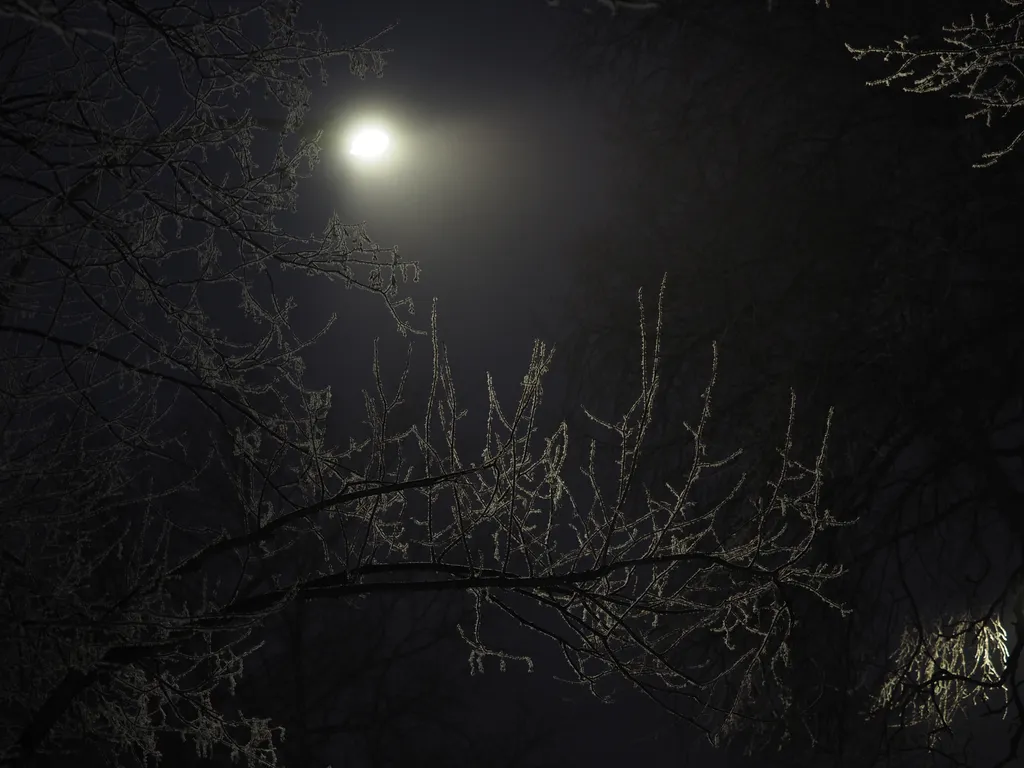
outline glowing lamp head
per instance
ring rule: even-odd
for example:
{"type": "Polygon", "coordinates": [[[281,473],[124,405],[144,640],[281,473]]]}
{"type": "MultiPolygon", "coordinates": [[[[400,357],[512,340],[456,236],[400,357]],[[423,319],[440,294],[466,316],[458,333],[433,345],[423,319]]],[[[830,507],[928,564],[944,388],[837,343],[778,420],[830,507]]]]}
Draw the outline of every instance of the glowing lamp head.
{"type": "Polygon", "coordinates": [[[356,131],[350,140],[349,153],[362,159],[373,160],[384,155],[390,144],[390,137],[383,129],[372,127],[367,127],[356,131]]]}

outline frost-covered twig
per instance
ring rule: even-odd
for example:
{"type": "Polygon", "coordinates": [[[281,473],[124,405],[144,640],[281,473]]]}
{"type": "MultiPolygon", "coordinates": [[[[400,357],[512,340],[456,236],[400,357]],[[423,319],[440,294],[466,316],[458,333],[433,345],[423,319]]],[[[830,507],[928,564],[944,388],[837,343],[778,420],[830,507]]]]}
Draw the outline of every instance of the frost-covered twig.
{"type": "MultiPolygon", "coordinates": [[[[886,63],[893,59],[897,64],[895,71],[879,79],[869,81],[869,85],[888,85],[909,79],[911,84],[903,84],[904,90],[913,93],[945,93],[952,98],[968,100],[969,104],[968,118],[982,118],[989,127],[995,117],[1007,117],[1024,104],[1021,87],[1024,76],[1024,11],[1014,11],[1001,20],[987,14],[979,20],[972,15],[966,23],[954,23],[944,28],[944,46],[919,46],[917,37],[904,36],[891,45],[859,47],[847,44],[847,48],[858,60],[870,55],[880,55],[886,63]]],[[[1014,150],[1024,139],[1024,128],[1002,148],[986,152],[974,167],[990,167],[1014,150]]],[[[1020,0],[1002,0],[1008,8],[1018,8],[1024,5],[1020,0]]]]}

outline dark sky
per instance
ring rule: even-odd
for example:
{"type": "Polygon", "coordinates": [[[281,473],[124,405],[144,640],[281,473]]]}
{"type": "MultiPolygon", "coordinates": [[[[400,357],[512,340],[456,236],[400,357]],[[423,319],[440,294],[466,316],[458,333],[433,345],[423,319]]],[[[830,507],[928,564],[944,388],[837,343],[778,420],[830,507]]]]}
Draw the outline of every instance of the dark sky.
{"type": "MultiPolygon", "coordinates": [[[[373,44],[392,49],[382,78],[355,79],[341,60],[332,66],[328,86],[314,88],[311,117],[342,129],[369,116],[392,129],[395,154],[381,167],[359,167],[329,145],[313,179],[301,186],[297,228],[319,227],[335,210],[348,222],[365,222],[372,240],[422,264],[422,283],[402,289],[417,301],[419,326],[427,327],[431,299],[439,301],[441,336],[447,344],[462,405],[471,411],[462,433],[471,443],[485,409],[485,371],[493,374],[500,397],[515,398],[535,336],[556,340],[580,263],[580,243],[600,235],[617,211],[633,208],[645,228],[647,211],[626,192],[629,160],[641,154],[608,138],[622,125],[608,109],[607,96],[567,61],[560,15],[541,0],[380,0],[341,3],[320,0],[303,5],[304,25],[321,24],[333,46],[356,45],[394,24],[394,28],[373,44]]],[[[437,664],[464,694],[468,728],[484,727],[498,740],[515,738],[514,715],[525,703],[529,716],[553,729],[558,763],[583,766],[767,766],[770,756],[749,762],[709,749],[700,738],[636,693],[608,706],[552,678],[570,674],[554,647],[512,627],[507,635],[510,651],[531,654],[538,666],[532,675],[514,663],[505,674],[489,663],[487,674],[470,679],[466,647],[455,643],[415,662],[437,664]]],[[[706,208],[697,193],[684,238],[720,231],[725,244],[746,242],[736,222],[775,210],[787,216],[809,204],[801,195],[769,207],[756,195],[779,196],[770,178],[756,178],[758,151],[768,152],[771,115],[781,104],[758,105],[754,96],[745,93],[736,100],[703,105],[702,132],[678,150],[680,179],[663,172],[668,190],[718,191],[706,208]],[[696,182],[702,167],[710,183],[696,182]],[[744,117],[760,123],[738,126],[744,117]]],[[[332,311],[341,320],[308,361],[313,384],[331,384],[339,437],[347,437],[352,420],[361,420],[359,390],[370,385],[372,341],[381,339],[385,375],[394,383],[405,345],[376,297],[324,283],[299,296],[300,320],[318,324],[332,311]]],[[[707,39],[707,58],[687,73],[699,79],[706,66],[742,84],[788,72],[799,82],[809,79],[806,69],[786,69],[780,53],[768,68],[759,51],[733,47],[727,37],[707,39]]],[[[781,85],[760,97],[772,101],[780,93],[803,93],[804,106],[815,103],[814,90],[781,85]]],[[[413,369],[413,388],[429,373],[422,355],[413,369]]],[[[862,94],[863,73],[856,73],[844,93],[862,94]]],[[[547,392],[560,405],[557,377],[547,392]]],[[[790,237],[803,226],[778,225],[790,237]]],[[[347,765],[339,748],[333,768],[347,765]]]]}
{"type": "MultiPolygon", "coordinates": [[[[377,114],[394,127],[395,158],[386,172],[362,173],[330,156],[319,170],[314,203],[318,220],[334,206],[350,221],[366,221],[370,236],[382,246],[397,245],[405,258],[418,260],[424,268],[424,284],[413,289],[424,323],[431,296],[439,299],[442,330],[457,368],[476,371],[474,385],[481,383],[483,370],[504,371],[518,382],[534,336],[555,318],[569,278],[558,255],[609,210],[613,193],[613,150],[604,137],[599,106],[568,68],[555,62],[559,17],[542,2],[473,2],[466,0],[436,3],[389,2],[311,3],[303,11],[323,25],[332,44],[354,44],[397,22],[380,43],[392,49],[383,78],[358,81],[337,64],[327,88],[315,91],[312,111],[342,114],[341,123],[377,114]]],[[[347,301],[344,315],[357,331],[353,341],[368,340],[363,321],[380,310],[371,301],[347,301]]]]}
{"type": "MultiPolygon", "coordinates": [[[[856,69],[840,43],[848,27],[825,25],[813,0],[768,3],[771,21],[759,2],[723,4],[753,24],[737,29],[715,0],[705,0],[715,35],[699,29],[666,53],[663,79],[632,90],[648,108],[616,113],[581,61],[574,67],[564,15],[543,0],[304,0],[299,27],[322,26],[331,45],[387,47],[384,77],[354,78],[342,58],[331,63],[326,87],[314,77],[309,122],[326,128],[323,161],[299,187],[299,208],[284,224],[298,235],[321,231],[331,215],[366,226],[371,239],[422,265],[422,282],[401,288],[417,302],[416,325],[427,328],[434,298],[466,420],[461,426],[467,460],[482,436],[488,371],[505,405],[517,396],[534,338],[561,339],[574,306],[584,341],[595,324],[621,329],[638,283],[669,268],[682,270],[661,362],[711,328],[758,395],[791,386],[776,369],[822,391],[838,382],[845,397],[872,390],[862,413],[890,413],[879,404],[888,392],[918,395],[902,383],[913,362],[892,363],[891,388],[876,389],[856,354],[896,360],[914,345],[891,346],[886,331],[902,304],[927,309],[919,270],[933,252],[915,248],[926,240],[938,255],[974,241],[949,220],[976,197],[963,178],[968,144],[957,128],[925,128],[963,123],[957,104],[927,112],[895,89],[896,109],[862,84],[871,70],[856,69]],[[382,165],[360,166],[337,147],[344,129],[371,117],[391,129],[394,151],[382,165]],[[871,297],[877,275],[884,306],[861,336],[852,310],[859,296],[871,297]],[[828,44],[843,63],[826,66],[814,58],[828,44]],[[784,41],[807,38],[824,46],[795,47],[791,62],[784,41]],[[634,194],[629,180],[647,175],[646,197],[634,194]],[[630,128],[649,142],[623,142],[630,128]],[[603,280],[577,288],[581,273],[603,280]],[[873,251],[876,231],[888,250],[873,251]],[[661,251],[648,242],[664,236],[661,251]]],[[[270,639],[252,690],[275,697],[269,705],[289,713],[288,688],[296,688],[293,721],[307,724],[305,682],[310,673],[327,689],[327,714],[350,708],[343,725],[359,739],[369,728],[359,716],[388,724],[374,738],[414,743],[419,757],[429,717],[406,728],[394,687],[440,682],[442,697],[414,701],[417,716],[456,717],[458,726],[490,741],[478,765],[530,768],[530,764],[498,761],[517,740],[544,726],[551,737],[545,765],[772,768],[790,757],[766,755],[748,763],[709,746],[638,693],[621,692],[610,706],[555,679],[572,675],[553,644],[509,621],[484,627],[488,640],[534,659],[534,673],[515,660],[504,673],[488,658],[484,675],[470,676],[469,648],[456,637],[446,603],[435,609],[414,590],[387,602],[331,603],[304,626],[302,614],[270,639]],[[403,633],[438,643],[398,659],[403,633]],[[294,669],[276,661],[294,648],[294,669]],[[387,668],[378,678],[368,658],[387,668]]],[[[381,340],[385,384],[395,384],[405,346],[378,296],[288,274],[273,286],[298,300],[293,329],[305,338],[334,313],[340,321],[306,359],[311,387],[331,385],[334,400],[328,441],[341,446],[364,433],[361,390],[372,388],[372,342],[381,340]]],[[[599,394],[617,389],[615,332],[595,368],[577,368],[599,394]]],[[[837,636],[825,621],[795,653],[840,666],[852,657],[818,640],[837,636]]],[[[374,762],[332,740],[330,754],[299,762],[312,768],[356,768],[374,762]]],[[[690,369],[682,364],[662,381],[667,405],[683,404],[690,369]]],[[[430,377],[428,343],[422,340],[413,370],[412,409],[430,377]]],[[[547,391],[551,413],[575,403],[560,387],[569,377],[558,371],[547,391]]],[[[927,613],[941,614],[955,599],[935,590],[923,604],[927,613]]],[[[754,410],[758,399],[735,384],[733,401],[754,410]]],[[[908,442],[905,456],[932,463],[934,454],[908,442]]],[[[870,2],[834,11],[856,16],[884,3],[870,2]]],[[[724,428],[747,430],[740,406],[724,428]]],[[[942,560],[915,540],[918,561],[942,560]]],[[[932,571],[922,568],[920,591],[928,596],[932,571]]],[[[948,435],[958,441],[960,416],[952,415],[948,435]]],[[[900,568],[901,586],[918,577],[916,570],[900,568]]],[[[843,705],[854,693],[830,685],[843,705]]],[[[659,423],[671,431],[678,405],[659,423]]],[[[991,568],[1003,582],[1009,559],[991,568]]],[[[758,416],[749,433],[773,422],[758,416]]],[[[323,738],[348,738],[340,727],[323,738]]],[[[574,450],[587,441],[573,431],[574,450]]]]}
{"type": "MultiPolygon", "coordinates": [[[[392,50],[383,78],[355,79],[337,65],[327,88],[314,91],[313,113],[341,115],[342,123],[370,113],[394,126],[394,141],[401,153],[385,173],[361,173],[328,157],[312,182],[317,191],[300,215],[316,222],[336,208],[350,221],[366,221],[371,237],[382,246],[397,245],[405,257],[423,264],[422,284],[411,287],[424,325],[432,296],[439,300],[441,326],[463,394],[471,407],[482,404],[485,370],[493,372],[499,391],[514,395],[525,368],[533,338],[550,330],[559,319],[571,276],[563,253],[609,212],[614,199],[617,157],[607,138],[601,106],[572,70],[556,61],[559,16],[541,2],[375,0],[353,3],[313,2],[305,6],[306,20],[321,22],[332,44],[358,43],[397,21],[399,25],[380,42],[392,50]]],[[[472,707],[500,717],[512,711],[512,701],[527,701],[533,714],[558,730],[558,749],[571,764],[593,766],[678,766],[684,757],[677,730],[645,701],[630,699],[609,707],[550,677],[568,674],[555,649],[528,639],[539,667],[532,676],[515,669],[503,675],[495,669],[471,682],[472,707]]],[[[328,343],[343,345],[346,355],[315,356],[310,372],[325,375],[337,392],[342,375],[357,388],[368,384],[370,343],[376,334],[395,356],[402,347],[375,298],[345,291],[341,305],[317,296],[318,316],[329,308],[343,319],[328,343]]],[[[455,657],[437,663],[466,663],[455,657]]]]}
{"type": "MultiPolygon", "coordinates": [[[[438,298],[442,336],[448,346],[462,405],[471,409],[465,436],[484,412],[484,371],[493,373],[500,396],[515,397],[535,336],[557,335],[578,263],[578,243],[601,232],[603,221],[630,202],[621,184],[632,148],[613,148],[611,118],[597,88],[585,85],[581,69],[566,65],[558,15],[542,0],[380,0],[340,3],[321,0],[304,5],[305,24],[321,23],[333,45],[356,45],[392,25],[397,26],[374,44],[390,48],[383,77],[359,80],[349,75],[344,62],[335,62],[327,88],[315,88],[311,114],[343,128],[365,117],[378,118],[393,129],[394,157],[381,168],[359,168],[327,146],[321,167],[301,191],[300,223],[318,227],[336,209],[348,222],[366,222],[370,236],[383,247],[398,246],[405,257],[423,265],[422,283],[407,289],[417,302],[420,327],[427,325],[431,298],[438,298]]],[[[557,752],[566,764],[600,768],[615,766],[741,765],[740,759],[709,751],[694,732],[687,732],[637,694],[608,707],[552,678],[569,674],[554,648],[513,630],[508,635],[511,650],[532,653],[538,669],[529,676],[516,664],[504,675],[491,663],[485,676],[462,680],[470,712],[467,729],[487,724],[497,740],[515,738],[515,728],[504,728],[524,701],[531,715],[555,729],[557,752]]],[[[403,345],[376,297],[324,284],[299,297],[301,312],[316,321],[335,311],[341,322],[309,361],[314,382],[330,382],[339,411],[358,419],[359,389],[369,385],[371,342],[378,336],[385,351],[384,370],[394,378],[403,345]]],[[[713,108],[681,173],[693,178],[702,162],[714,175],[716,138],[730,147],[720,152],[740,158],[759,143],[748,125],[732,136],[725,129],[733,101],[713,108]]],[[[732,182],[721,184],[720,210],[738,214],[713,222],[731,234],[737,221],[763,207],[738,158],[732,182]]],[[[445,666],[445,674],[469,676],[465,647],[451,646],[420,662],[445,666]]],[[[708,44],[720,70],[729,70],[731,48],[717,39],[708,44]]],[[[765,65],[743,49],[736,58],[756,73],[765,65]]],[[[701,221],[685,235],[692,238],[707,222],[701,221]]],[[[746,115],[756,111],[744,95],[746,115]]],[[[335,768],[345,765],[341,753],[333,761],[335,768]]],[[[858,94],[864,75],[856,74],[858,94]]]]}

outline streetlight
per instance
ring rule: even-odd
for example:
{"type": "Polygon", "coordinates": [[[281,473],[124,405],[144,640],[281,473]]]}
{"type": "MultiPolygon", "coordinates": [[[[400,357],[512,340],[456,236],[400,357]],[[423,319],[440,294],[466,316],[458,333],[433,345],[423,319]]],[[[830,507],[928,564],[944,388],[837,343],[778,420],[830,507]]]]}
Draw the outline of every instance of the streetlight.
{"type": "Polygon", "coordinates": [[[387,151],[390,145],[390,136],[384,129],[376,126],[361,126],[353,132],[349,145],[349,153],[361,159],[368,160],[375,160],[381,158],[387,151]]]}
{"type": "Polygon", "coordinates": [[[364,167],[381,165],[394,151],[390,132],[382,123],[360,121],[344,132],[343,143],[343,149],[348,156],[364,167]]]}

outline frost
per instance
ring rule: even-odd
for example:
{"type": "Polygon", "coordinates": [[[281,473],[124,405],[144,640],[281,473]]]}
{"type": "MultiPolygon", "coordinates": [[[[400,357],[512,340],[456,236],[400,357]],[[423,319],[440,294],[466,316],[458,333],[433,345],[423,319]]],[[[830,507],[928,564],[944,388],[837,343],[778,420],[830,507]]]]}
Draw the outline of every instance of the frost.
{"type": "MultiPolygon", "coordinates": [[[[1018,61],[1024,56],[1024,11],[1014,11],[999,21],[987,14],[980,20],[972,14],[966,22],[951,24],[943,28],[944,36],[941,45],[921,45],[917,37],[904,36],[890,45],[859,47],[847,44],[847,48],[858,61],[867,56],[881,56],[884,61],[898,64],[893,72],[867,84],[888,86],[900,83],[905,91],[918,94],[941,93],[968,102],[967,118],[982,118],[990,127],[994,119],[1010,117],[1024,102],[1022,95],[1022,75],[1018,61]]],[[[1011,152],[1024,140],[1024,129],[1022,129],[1001,148],[984,153],[975,167],[990,167],[1011,152]]],[[[1007,8],[1021,8],[1024,3],[1020,0],[1001,0],[1007,8]]]]}
{"type": "Polygon", "coordinates": [[[926,627],[912,626],[907,628],[892,659],[891,667],[874,701],[875,711],[896,713],[892,728],[927,726],[929,747],[933,747],[945,735],[951,733],[958,717],[969,714],[973,707],[1000,698],[1003,706],[1009,704],[1011,694],[1006,675],[1010,652],[1006,630],[999,617],[994,615],[977,618],[966,616],[937,621],[926,627]]]}

